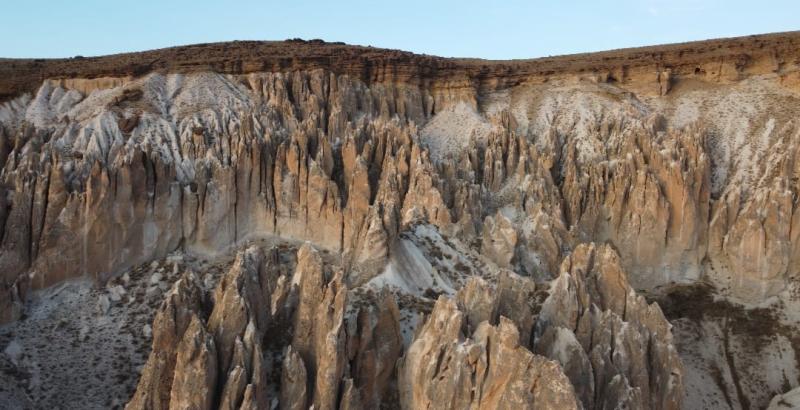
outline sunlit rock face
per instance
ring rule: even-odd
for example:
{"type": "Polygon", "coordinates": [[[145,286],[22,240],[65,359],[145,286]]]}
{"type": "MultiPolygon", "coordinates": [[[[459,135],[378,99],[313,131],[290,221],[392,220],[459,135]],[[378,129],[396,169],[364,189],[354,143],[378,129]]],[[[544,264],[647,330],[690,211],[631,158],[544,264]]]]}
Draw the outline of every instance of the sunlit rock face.
{"type": "Polygon", "coordinates": [[[0,106],[0,322],[14,322],[26,313],[26,298],[83,277],[104,287],[154,261],[185,254],[221,265],[182,266],[153,284],[160,288],[146,345],[151,349],[130,395],[116,398],[130,409],[185,408],[558,408],[645,408],[762,407],[800,383],[797,365],[778,371],[739,360],[737,353],[766,358],[794,351],[794,280],[800,267],[800,218],[797,213],[800,88],[797,53],[800,35],[665,47],[659,60],[639,52],[514,63],[451,60],[343,46],[279,43],[298,58],[293,65],[217,65],[210,50],[208,67],[178,70],[171,66],[129,74],[110,63],[105,75],[52,76],[8,97],[0,106]],[[697,314],[676,307],[675,290],[702,286],[751,321],[750,307],[771,309],[780,325],[766,330],[786,339],[770,348],[739,346],[715,303],[698,303],[697,314]],[[308,55],[342,49],[352,53],[326,61],[308,55]],[[734,344],[718,352],[705,348],[723,339],[734,344]],[[763,389],[742,387],[744,376],[764,385],[763,389]]]}

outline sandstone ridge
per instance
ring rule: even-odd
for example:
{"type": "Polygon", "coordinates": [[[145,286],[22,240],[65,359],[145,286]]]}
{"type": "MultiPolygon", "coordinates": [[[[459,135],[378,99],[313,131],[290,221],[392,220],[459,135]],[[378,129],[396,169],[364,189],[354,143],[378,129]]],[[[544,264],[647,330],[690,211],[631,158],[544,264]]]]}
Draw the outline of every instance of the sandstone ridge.
{"type": "Polygon", "coordinates": [[[722,78],[742,70],[759,72],[796,65],[800,35],[797,31],[743,37],[624,49],[610,51],[520,60],[487,60],[464,58],[444,58],[401,51],[325,42],[321,40],[252,41],[200,44],[97,57],[78,57],[62,59],[0,59],[0,102],[26,92],[32,92],[44,78],[73,79],[130,78],[145,75],[151,72],[180,73],[211,71],[228,74],[323,69],[357,78],[367,83],[391,81],[421,84],[451,80],[472,82],[493,87],[511,85],[530,78],[544,78],[566,74],[592,74],[610,77],[615,81],[627,82],[645,73],[660,75],[665,79],[669,76],[701,75],[722,78]]]}

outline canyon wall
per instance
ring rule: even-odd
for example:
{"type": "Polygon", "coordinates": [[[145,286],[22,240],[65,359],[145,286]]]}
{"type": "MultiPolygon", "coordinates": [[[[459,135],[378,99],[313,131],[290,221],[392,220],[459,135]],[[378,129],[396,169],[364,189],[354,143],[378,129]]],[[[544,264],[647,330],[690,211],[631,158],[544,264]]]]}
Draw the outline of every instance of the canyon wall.
{"type": "MultiPolygon", "coordinates": [[[[524,390],[553,405],[597,407],[627,404],[635,408],[680,407],[683,369],[673,347],[669,324],[656,304],[650,305],[635,293],[653,294],[674,285],[709,284],[728,300],[757,305],[785,291],[796,277],[800,263],[799,181],[800,33],[776,35],[526,61],[502,62],[439,58],[378,49],[300,42],[198,46],[92,59],[2,61],[3,69],[18,74],[0,81],[0,180],[0,322],[14,321],[22,315],[27,292],[82,276],[103,283],[127,270],[177,251],[214,257],[255,239],[274,238],[302,243],[295,278],[268,270],[259,250],[248,250],[208,298],[185,277],[162,307],[161,320],[179,320],[154,337],[153,352],[170,360],[147,364],[130,408],[204,407],[229,401],[263,407],[268,384],[296,407],[334,408],[348,399],[370,408],[389,389],[408,408],[449,400],[453,406],[512,406],[535,399],[519,394],[524,390]],[[377,308],[381,328],[369,328],[395,349],[359,368],[369,337],[353,348],[344,333],[347,290],[397,280],[412,293],[427,287],[451,297],[425,295],[430,314],[403,348],[391,335],[393,304],[377,308]],[[487,285],[469,277],[503,271],[548,288],[549,296],[527,319],[485,309],[508,301],[468,302],[487,285]],[[460,262],[453,269],[475,273],[454,279],[416,256],[429,238],[453,238],[460,262]],[[292,330],[293,340],[272,348],[283,355],[278,387],[265,381],[263,339],[272,322],[292,330]],[[429,368],[437,354],[472,363],[470,368],[429,368]],[[488,378],[469,394],[451,381],[481,373],[488,378]],[[301,296],[282,310],[273,305],[287,296],[279,281],[291,281],[301,296]],[[510,386],[500,380],[510,374],[525,380],[553,379],[552,385],[510,386]],[[336,272],[323,273],[315,260],[317,251],[334,256],[336,272]],[[616,353],[631,362],[614,368],[605,366],[616,353]],[[396,375],[380,374],[373,361],[388,369],[399,360],[396,375]],[[220,331],[222,322],[237,324],[236,332],[220,331]],[[638,356],[643,345],[658,355],[648,358],[638,356]],[[163,373],[174,374],[167,387],[159,385],[163,373]],[[434,377],[441,381],[427,387],[418,380],[434,377]],[[625,343],[625,354],[609,345],[625,343]]],[[[526,296],[508,296],[524,304],[526,296]]]]}
{"type": "Polygon", "coordinates": [[[276,235],[306,240],[346,255],[349,282],[365,281],[386,257],[396,235],[412,222],[430,222],[444,231],[481,240],[483,250],[499,264],[530,274],[552,277],[562,256],[580,242],[608,241],[618,249],[637,289],[649,289],[672,282],[707,280],[745,300],[757,301],[777,292],[797,268],[796,207],[796,61],[773,50],[756,50],[751,55],[711,58],[686,75],[680,58],[671,69],[660,64],[583,74],[560,73],[521,79],[513,86],[483,78],[479,81],[466,74],[423,81],[365,81],[323,69],[233,75],[205,72],[182,74],[147,74],[138,78],[45,80],[34,94],[25,94],[4,103],[0,109],[3,175],[2,240],[3,303],[4,321],[11,318],[27,287],[43,287],[77,275],[108,276],[181,247],[212,254],[254,235],[276,235]]]}

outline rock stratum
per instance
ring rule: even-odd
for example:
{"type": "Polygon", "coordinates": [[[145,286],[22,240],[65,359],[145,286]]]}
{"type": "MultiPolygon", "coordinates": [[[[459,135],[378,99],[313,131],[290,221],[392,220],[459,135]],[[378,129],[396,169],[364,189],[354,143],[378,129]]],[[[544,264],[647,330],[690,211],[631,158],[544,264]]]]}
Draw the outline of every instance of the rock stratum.
{"type": "Polygon", "coordinates": [[[800,33],[775,34],[521,61],[450,59],[318,41],[244,42],[199,45],[104,57],[0,61],[0,323],[0,408],[248,409],[497,408],[568,409],[791,408],[800,385],[800,123],[800,33]]]}

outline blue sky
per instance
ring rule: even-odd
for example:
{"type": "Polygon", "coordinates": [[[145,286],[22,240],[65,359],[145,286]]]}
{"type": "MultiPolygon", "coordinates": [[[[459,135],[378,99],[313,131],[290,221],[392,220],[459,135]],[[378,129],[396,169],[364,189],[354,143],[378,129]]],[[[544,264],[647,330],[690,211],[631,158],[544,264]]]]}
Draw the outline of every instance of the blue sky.
{"type": "Polygon", "coordinates": [[[0,27],[0,57],[54,57],[87,56],[142,50],[194,43],[235,40],[279,40],[296,37],[400,49],[443,56],[476,57],[497,59],[524,58],[770,32],[800,30],[800,0],[620,0],[616,1],[586,0],[472,1],[405,0],[386,2],[357,0],[325,1],[248,1],[162,0],[104,1],[90,0],[2,0],[2,23],[0,27]]]}

